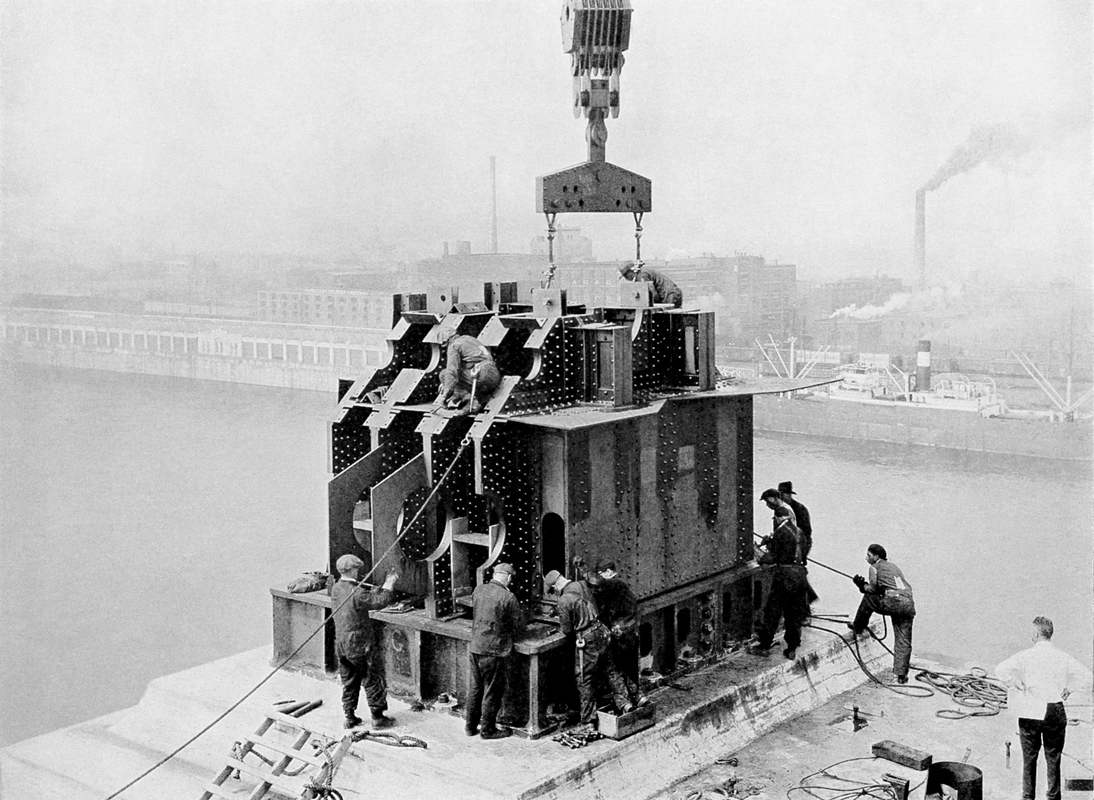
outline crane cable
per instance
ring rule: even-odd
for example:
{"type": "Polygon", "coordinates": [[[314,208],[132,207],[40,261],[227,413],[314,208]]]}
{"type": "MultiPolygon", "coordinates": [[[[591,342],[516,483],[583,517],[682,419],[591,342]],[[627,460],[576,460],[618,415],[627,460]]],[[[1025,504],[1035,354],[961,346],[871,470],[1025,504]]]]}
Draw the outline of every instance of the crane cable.
{"type": "MultiPolygon", "coordinates": [[[[222,713],[186,741],[135,778],[105,798],[105,800],[113,800],[154,771],[162,766],[211,729],[249,698],[287,664],[321,631],[325,629],[327,622],[323,621],[291,654],[286,657],[256,684],[222,713]]],[[[337,607],[331,610],[332,617],[357,594],[361,587],[416,522],[449,476],[462,455],[472,440],[468,434],[462,440],[460,446],[447,469],[413,517],[403,528],[365,576],[361,578],[357,586],[337,607]]]]}

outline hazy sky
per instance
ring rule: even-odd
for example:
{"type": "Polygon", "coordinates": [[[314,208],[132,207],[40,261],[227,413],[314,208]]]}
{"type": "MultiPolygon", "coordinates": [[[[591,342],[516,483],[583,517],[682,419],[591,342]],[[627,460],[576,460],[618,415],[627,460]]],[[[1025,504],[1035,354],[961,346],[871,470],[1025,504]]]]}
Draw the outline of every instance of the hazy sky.
{"type": "MultiPolygon", "coordinates": [[[[489,155],[497,155],[500,250],[523,252],[546,225],[534,207],[534,178],[585,160],[584,121],[572,118],[568,66],[559,35],[560,0],[344,2],[108,2],[104,0],[5,0],[2,11],[3,231],[10,258],[28,239],[135,255],[151,249],[262,251],[415,258],[438,255],[444,240],[470,239],[476,252],[489,248],[489,155]]],[[[990,127],[1007,152],[949,180],[928,195],[928,247],[932,276],[1088,274],[1091,256],[1091,15],[1089,2],[763,2],[634,0],[632,37],[622,78],[622,114],[608,123],[607,160],[652,178],[655,209],[644,219],[643,253],[655,256],[746,251],[797,264],[802,278],[881,271],[911,279],[914,195],[973,132],[990,127]]],[[[627,257],[633,250],[633,221],[628,214],[559,217],[591,234],[598,258],[627,257]]]]}

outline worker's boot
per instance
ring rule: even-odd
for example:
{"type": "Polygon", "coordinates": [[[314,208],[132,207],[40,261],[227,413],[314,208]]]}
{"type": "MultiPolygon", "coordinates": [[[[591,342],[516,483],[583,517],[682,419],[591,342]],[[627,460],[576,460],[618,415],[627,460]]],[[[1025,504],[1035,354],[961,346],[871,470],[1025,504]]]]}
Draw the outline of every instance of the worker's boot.
{"type": "Polygon", "coordinates": [[[783,655],[788,659],[793,661],[796,657],[796,648],[787,647],[783,652],[783,655]]]}
{"type": "Polygon", "coordinates": [[[363,724],[363,720],[354,714],[351,713],[346,715],[344,722],[344,729],[351,729],[359,726],[363,724]]]}
{"type": "Polygon", "coordinates": [[[511,731],[507,728],[495,728],[483,729],[480,734],[481,739],[490,740],[507,738],[511,735],[511,731]]]}
{"type": "Polygon", "coordinates": [[[372,728],[376,730],[393,727],[396,724],[394,719],[385,715],[382,712],[378,715],[372,715],[372,728]]]}

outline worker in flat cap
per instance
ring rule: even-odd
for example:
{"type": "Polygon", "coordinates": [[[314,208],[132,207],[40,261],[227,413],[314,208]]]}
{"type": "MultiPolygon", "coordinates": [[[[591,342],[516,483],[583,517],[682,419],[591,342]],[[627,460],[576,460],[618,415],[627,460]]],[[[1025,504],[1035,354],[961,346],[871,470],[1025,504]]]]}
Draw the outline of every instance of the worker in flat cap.
{"type": "Polygon", "coordinates": [[[769,653],[779,621],[783,620],[785,648],[783,654],[787,659],[794,660],[801,638],[801,626],[808,613],[806,573],[801,562],[795,526],[790,520],[788,508],[780,506],[774,509],[775,518],[774,531],[771,536],[764,538],[757,560],[771,574],[771,582],[757,637],[759,641],[748,650],[754,655],[765,656],[769,653]]]}
{"type": "Polygon", "coordinates": [[[437,338],[446,352],[446,366],[440,373],[441,386],[436,402],[437,407],[443,406],[467,413],[478,413],[500,385],[501,376],[489,349],[477,339],[469,335],[458,335],[458,322],[446,318],[440,325],[437,338]]]}
{"type": "Polygon", "coordinates": [[[591,729],[595,729],[598,723],[596,690],[599,682],[604,683],[610,691],[614,705],[623,714],[634,710],[639,699],[637,692],[630,687],[613,660],[610,644],[610,631],[599,619],[592,591],[586,581],[570,581],[555,569],[544,575],[544,585],[559,594],[558,609],[560,631],[573,643],[575,650],[574,670],[581,702],[580,721],[591,729]]]}
{"type": "Polygon", "coordinates": [[[515,571],[510,563],[496,563],[493,568],[492,580],[475,588],[472,597],[473,617],[470,647],[470,687],[465,720],[465,733],[469,736],[480,734],[483,739],[500,739],[510,736],[509,728],[498,728],[496,723],[506,686],[507,660],[513,649],[514,640],[523,628],[522,614],[518,601],[508,588],[515,571]]]}
{"type": "Polygon", "coordinates": [[[382,587],[369,589],[361,582],[364,565],[361,559],[349,553],[337,559],[336,566],[340,578],[331,589],[331,601],[336,634],[335,649],[342,686],[342,701],[347,729],[361,725],[362,721],[356,714],[362,684],[371,714],[373,729],[387,728],[395,724],[393,719],[384,714],[387,708],[387,688],[383,653],[378,642],[379,628],[373,625],[368,612],[385,607],[392,602],[394,586],[399,576],[393,571],[387,575],[382,587]]]}
{"type": "Polygon", "coordinates": [[[622,280],[635,281],[646,281],[651,283],[653,288],[653,303],[671,304],[676,308],[681,308],[683,296],[679,287],[666,275],[661,271],[645,266],[641,260],[627,261],[620,265],[619,270],[622,280]]]}

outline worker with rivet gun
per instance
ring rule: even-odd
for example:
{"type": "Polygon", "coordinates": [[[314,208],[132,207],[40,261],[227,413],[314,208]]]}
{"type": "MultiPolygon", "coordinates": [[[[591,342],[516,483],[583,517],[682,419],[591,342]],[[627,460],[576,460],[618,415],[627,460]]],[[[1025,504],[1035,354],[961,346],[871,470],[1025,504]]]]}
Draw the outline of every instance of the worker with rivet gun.
{"type": "Polygon", "coordinates": [[[613,561],[599,561],[588,575],[587,580],[592,589],[600,620],[610,631],[613,660],[627,682],[629,693],[638,694],[637,706],[641,707],[649,704],[648,698],[639,694],[639,666],[638,603],[630,587],[618,574],[613,561]]]}
{"type": "Polygon", "coordinates": [[[912,589],[899,567],[887,560],[887,551],[882,545],[874,543],[867,547],[866,560],[869,565],[869,578],[856,574],[852,579],[863,596],[853,622],[847,623],[857,636],[865,631],[874,612],[891,617],[894,630],[894,648],[893,671],[899,684],[907,683],[911,652],[913,621],[916,613],[912,589]]]}
{"type": "Polygon", "coordinates": [[[591,729],[598,728],[596,689],[601,679],[610,690],[614,704],[624,714],[636,709],[637,694],[632,692],[613,660],[610,645],[610,632],[599,619],[592,591],[585,581],[570,581],[555,569],[544,575],[544,586],[559,594],[558,614],[561,633],[573,642],[575,650],[574,670],[581,702],[580,721],[591,729]]]}
{"type": "Polygon", "coordinates": [[[472,335],[458,335],[458,323],[446,318],[440,325],[437,338],[442,347],[446,349],[446,365],[440,375],[440,390],[435,403],[435,410],[443,407],[464,414],[478,413],[500,385],[501,377],[490,350],[472,335]]]}

